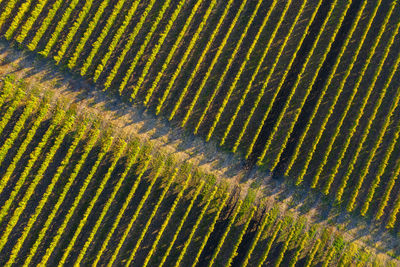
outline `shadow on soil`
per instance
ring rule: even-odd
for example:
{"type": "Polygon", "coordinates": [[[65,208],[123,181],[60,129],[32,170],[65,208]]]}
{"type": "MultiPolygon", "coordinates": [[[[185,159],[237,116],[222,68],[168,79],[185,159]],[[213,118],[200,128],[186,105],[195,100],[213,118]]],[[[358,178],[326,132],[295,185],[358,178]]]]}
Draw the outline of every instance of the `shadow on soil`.
{"type": "Polygon", "coordinates": [[[396,235],[385,230],[379,223],[344,212],[344,208],[334,202],[328,197],[306,186],[296,187],[293,182],[283,177],[271,177],[269,173],[250,166],[245,161],[230,153],[222,152],[214,142],[206,142],[202,138],[186,132],[176,124],[172,123],[149,112],[141,105],[129,103],[126,99],[109,92],[104,92],[97,86],[74,73],[55,66],[53,61],[45,59],[33,52],[28,52],[17,47],[10,47],[8,42],[0,40],[0,76],[11,74],[23,79],[41,90],[49,90],[57,96],[61,95],[67,99],[90,112],[94,112],[115,125],[117,129],[138,137],[143,140],[150,140],[155,147],[174,154],[181,160],[188,160],[199,167],[220,177],[224,177],[233,184],[241,183],[245,185],[242,194],[245,194],[247,186],[257,187],[260,193],[273,203],[278,202],[281,209],[306,216],[308,220],[318,224],[334,226],[345,233],[349,240],[358,241],[379,253],[391,252],[395,255],[400,254],[400,245],[396,235]]]}

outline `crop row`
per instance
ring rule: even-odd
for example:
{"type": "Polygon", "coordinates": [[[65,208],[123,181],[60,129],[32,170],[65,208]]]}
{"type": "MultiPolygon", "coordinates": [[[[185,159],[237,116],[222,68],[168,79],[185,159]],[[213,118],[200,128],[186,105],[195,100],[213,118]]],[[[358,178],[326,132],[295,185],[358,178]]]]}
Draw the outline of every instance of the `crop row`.
{"type": "MultiPolygon", "coordinates": [[[[258,157],[258,165],[266,164],[269,170],[274,171],[279,164],[284,163],[276,171],[283,172],[285,176],[293,176],[297,185],[301,184],[307,179],[312,188],[321,188],[324,194],[334,194],[336,201],[340,203],[345,200],[348,212],[354,211],[360,202],[360,212],[364,217],[370,209],[370,204],[379,205],[374,216],[379,220],[387,210],[389,221],[384,222],[388,228],[394,227],[397,215],[398,195],[392,192],[398,173],[397,157],[392,153],[398,145],[397,118],[393,113],[398,107],[397,85],[393,77],[398,72],[399,54],[395,45],[400,23],[396,15],[398,5],[395,1],[384,7],[383,1],[378,1],[367,11],[367,1],[362,1],[341,45],[322,86],[311,107],[304,106],[309,93],[315,86],[315,82],[325,61],[325,57],[330,49],[325,50],[320,56],[317,65],[317,71],[313,73],[307,88],[301,91],[302,99],[294,98],[293,104],[284,106],[267,139],[263,146],[263,151],[258,157]],[[307,108],[309,114],[295,140],[291,139],[295,124],[299,122],[300,115],[307,108]],[[373,26],[380,9],[385,12],[378,31],[373,32],[373,26]],[[292,142],[290,154],[283,154],[288,148],[288,142],[292,142]],[[378,150],[385,150],[382,158],[377,158],[378,150]],[[394,207],[387,207],[389,199],[393,199],[394,207]],[[354,69],[358,62],[361,62],[359,71],[354,69]],[[361,54],[362,49],[367,49],[365,55],[361,54]],[[367,20],[362,22],[362,16],[367,16],[367,20]],[[391,124],[397,130],[391,132],[391,124]],[[381,119],[379,114],[384,114],[385,119],[381,119]],[[352,42],[356,43],[354,47],[350,46],[352,42]],[[290,113],[283,110],[290,108],[290,113]],[[349,54],[350,62],[345,56],[349,54]],[[349,78],[355,76],[354,82],[349,78]],[[376,166],[377,172],[372,167],[376,166]]],[[[246,157],[250,156],[257,141],[253,139],[246,157]]],[[[346,12],[343,12],[338,21],[343,21],[346,12]]],[[[328,46],[334,43],[335,38],[331,38],[328,46]]],[[[263,126],[259,126],[257,134],[261,132],[263,126]]],[[[267,119],[268,115],[263,118],[262,123],[267,119]]],[[[335,28],[334,33],[338,32],[339,28],[335,28]]],[[[268,110],[272,110],[271,104],[268,110]]],[[[347,7],[351,6],[349,1],[347,7]]]]}
{"type": "MultiPolygon", "coordinates": [[[[125,0],[114,1],[104,0],[97,4],[91,0],[87,0],[80,6],[77,1],[71,1],[64,5],[62,1],[33,3],[27,1],[16,10],[5,9],[0,15],[6,18],[16,12],[13,20],[7,25],[9,33],[4,35],[9,39],[14,36],[19,43],[26,42],[29,49],[39,51],[45,57],[52,56],[56,63],[65,62],[70,69],[88,77],[106,89],[115,89],[131,100],[142,102],[158,114],[171,108],[169,120],[175,118],[185,127],[189,120],[194,122],[193,133],[197,134],[201,127],[206,129],[206,142],[223,132],[219,145],[231,146],[235,153],[240,145],[246,152],[246,158],[253,154],[259,158],[259,164],[263,164],[264,156],[276,137],[279,128],[295,96],[313,55],[318,52],[316,48],[328,43],[317,63],[318,67],[310,81],[289,131],[284,137],[280,151],[274,159],[268,159],[272,164],[272,169],[277,165],[288,141],[297,118],[328,54],[345,17],[351,1],[345,1],[345,6],[336,3],[342,0],[332,1],[316,32],[311,26],[315,24],[322,6],[321,2],[315,3],[305,0],[298,6],[287,0],[282,6],[276,1],[267,2],[260,0],[253,3],[244,0],[238,3],[234,0],[223,3],[217,0],[207,3],[203,1],[164,1],[160,6],[153,0],[143,6],[141,1],[134,1],[129,6],[125,0]],[[256,143],[286,83],[287,77],[295,65],[296,57],[303,57],[303,63],[282,109],[277,113],[272,131],[262,144],[263,150],[253,151],[256,143]],[[284,72],[265,110],[264,103],[269,94],[271,82],[283,66],[284,72]],[[309,35],[316,35],[312,45],[306,53],[298,53],[309,35]],[[259,110],[263,119],[252,124],[259,110]],[[236,122],[243,116],[245,120],[243,126],[236,122]],[[312,15],[308,14],[307,5],[312,5],[312,15]],[[336,27],[326,27],[335,19],[336,27]],[[295,32],[300,32],[300,40],[296,40],[295,32]],[[248,140],[242,141],[245,135],[249,136],[248,140]],[[238,137],[229,134],[239,132],[238,137]],[[223,124],[225,115],[229,120],[223,124]],[[283,43],[276,45],[283,37],[283,43]],[[291,50],[294,41],[296,48],[291,50]],[[56,20],[56,14],[61,16],[56,20]]],[[[15,5],[11,0],[5,5],[11,7],[15,5]]]]}
{"type": "MultiPolygon", "coordinates": [[[[214,140],[237,154],[242,152],[250,165],[259,165],[274,175],[291,177],[296,185],[306,184],[333,198],[350,212],[357,210],[364,216],[371,213],[388,228],[395,228],[400,210],[400,197],[396,189],[400,166],[397,151],[400,130],[397,113],[398,99],[396,75],[400,61],[397,42],[399,34],[398,1],[388,2],[379,0],[369,5],[368,1],[335,0],[326,5],[321,1],[254,1],[186,0],[157,2],[153,0],[147,2],[119,0],[52,1],[8,0],[3,3],[0,12],[0,25],[5,38],[62,64],[106,89],[122,95],[124,99],[140,103],[197,134],[202,134],[206,141],[214,140]]],[[[4,227],[0,248],[11,246],[9,262],[17,261],[25,243],[31,244],[25,262],[35,261],[49,264],[53,261],[85,263],[88,254],[96,252],[91,246],[102,232],[107,231],[106,239],[95,259],[96,264],[121,260],[136,261],[145,253],[145,265],[162,258],[162,265],[173,260],[182,235],[190,224],[180,221],[182,229],[175,233],[165,255],[157,258],[171,223],[179,213],[179,203],[192,197],[194,182],[187,184],[189,195],[182,194],[176,206],[167,206],[165,199],[178,189],[173,181],[164,187],[163,197],[153,201],[159,206],[151,206],[149,223],[131,250],[131,237],[147,212],[157,185],[152,184],[142,199],[140,187],[152,179],[153,157],[142,157],[140,148],[127,171],[118,181],[90,232],[84,230],[114,180],[115,164],[122,164],[126,152],[112,156],[119,143],[101,135],[95,125],[78,134],[77,129],[84,128],[61,109],[54,114],[51,104],[33,97],[28,101],[23,90],[7,90],[24,86],[5,79],[0,100],[1,111],[0,134],[8,133],[0,147],[0,161],[2,172],[0,191],[7,198],[0,210],[0,221],[4,227]],[[73,155],[68,156],[78,166],[69,168],[60,159],[69,135],[80,136],[77,150],[85,142],[92,142],[90,151],[85,148],[81,162],[73,155]],[[31,215],[27,208],[45,184],[49,190],[36,204],[31,215]],[[46,207],[58,184],[65,184],[54,200],[55,208],[50,213],[46,207]],[[132,186],[117,212],[112,211],[127,183],[132,186]],[[27,223],[27,227],[14,242],[8,242],[19,223],[27,223]],[[159,214],[168,215],[158,235],[152,235],[159,214]],[[148,237],[157,241],[146,251],[139,251],[148,237]],[[42,229],[36,229],[35,219],[47,214],[42,229]],[[60,171],[52,181],[48,172],[58,167],[60,171]],[[139,203],[132,215],[132,201],[139,198],[139,203]],[[114,215],[112,226],[105,223],[114,215]],[[135,172],[135,183],[128,179],[135,172]],[[52,226],[59,220],[63,222],[57,227],[52,226]],[[20,218],[29,218],[28,222],[20,222],[20,218]],[[80,240],[85,245],[79,250],[80,240]],[[74,231],[63,233],[71,227],[74,231]]],[[[201,191],[193,205],[204,207],[184,247],[184,252],[178,256],[178,264],[186,264],[187,255],[196,243],[212,207],[220,198],[203,200],[201,191]]],[[[209,264],[220,262],[219,255],[230,255],[225,262],[236,263],[235,251],[242,242],[240,237],[230,253],[223,253],[225,235],[211,255],[209,264]]],[[[224,234],[229,235],[236,224],[245,225],[248,221],[239,215],[240,221],[233,220],[224,234]]],[[[153,183],[163,183],[165,169],[161,168],[153,183]]],[[[202,250],[209,246],[206,239],[194,261],[201,261],[202,250]]],[[[181,181],[184,177],[179,168],[174,179],[181,181]]],[[[245,261],[250,262],[252,258],[248,254],[245,261]]]]}
{"type": "MultiPolygon", "coordinates": [[[[194,167],[180,163],[149,149],[149,145],[136,140],[128,142],[115,138],[111,131],[106,129],[100,130],[97,122],[72,109],[67,110],[60,104],[52,104],[28,92],[16,103],[24,111],[19,115],[12,115],[9,121],[15,121],[9,140],[23,140],[29,143],[22,154],[29,155],[25,161],[18,161],[22,168],[11,167],[16,174],[8,177],[14,182],[10,187],[10,198],[1,208],[2,220],[5,226],[0,235],[0,248],[4,265],[23,264],[74,264],[111,265],[115,263],[150,265],[158,265],[193,266],[200,262],[210,266],[222,262],[228,265],[239,264],[243,266],[257,262],[274,262],[277,266],[287,262],[293,264],[310,253],[315,253],[314,241],[323,231],[319,231],[315,238],[309,232],[302,219],[296,220],[273,209],[264,215],[265,208],[242,204],[247,202],[239,199],[199,172],[194,167]],[[255,231],[244,260],[238,257],[239,248],[246,242],[245,236],[255,231]],[[32,131],[41,138],[25,139],[32,131]],[[223,231],[214,228],[218,222],[223,225],[223,231]],[[211,259],[205,256],[206,251],[211,251],[211,259]],[[123,259],[122,255],[128,255],[128,259],[123,259]],[[232,240],[232,247],[227,241],[232,240]]],[[[4,106],[15,102],[15,94],[21,90],[15,84],[9,92],[4,82],[4,106]]],[[[332,251],[331,246],[323,244],[317,251],[332,251]]],[[[1,164],[6,170],[14,165],[12,161],[1,164]]],[[[10,175],[5,170],[1,178],[10,175]]],[[[8,109],[2,109],[2,116],[8,109]]]]}

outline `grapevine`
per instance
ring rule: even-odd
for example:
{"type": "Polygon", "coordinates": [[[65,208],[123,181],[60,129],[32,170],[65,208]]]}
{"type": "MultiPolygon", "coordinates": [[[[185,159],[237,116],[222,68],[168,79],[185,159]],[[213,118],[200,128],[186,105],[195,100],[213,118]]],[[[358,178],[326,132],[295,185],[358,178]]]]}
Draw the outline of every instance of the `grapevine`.
{"type": "Polygon", "coordinates": [[[46,203],[58,180],[61,176],[64,170],[68,164],[75,150],[83,136],[85,132],[86,128],[85,124],[81,124],[79,128],[75,135],[74,140],[70,146],[66,155],[52,178],[51,182],[48,186],[33,214],[30,217],[27,224],[24,229],[21,236],[18,238],[16,243],[12,249],[10,258],[9,259],[7,265],[10,264],[10,265],[14,263],[23,244],[37,219],[46,203]]]}

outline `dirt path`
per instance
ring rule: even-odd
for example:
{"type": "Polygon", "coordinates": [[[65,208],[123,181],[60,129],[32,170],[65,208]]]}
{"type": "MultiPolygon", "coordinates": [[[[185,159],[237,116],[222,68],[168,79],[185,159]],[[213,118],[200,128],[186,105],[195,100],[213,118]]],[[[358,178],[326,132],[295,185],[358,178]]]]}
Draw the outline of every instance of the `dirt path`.
{"type": "MultiPolygon", "coordinates": [[[[240,182],[247,173],[243,170],[244,163],[231,153],[219,152],[213,142],[206,143],[202,138],[186,134],[183,129],[170,124],[167,120],[163,120],[148,112],[141,106],[128,104],[108,93],[98,90],[90,83],[65,71],[57,70],[52,63],[37,57],[32,53],[9,48],[3,40],[0,44],[0,76],[12,74],[19,78],[23,78],[28,84],[36,89],[49,91],[53,92],[55,96],[60,95],[77,104],[80,108],[99,115],[104,119],[127,133],[138,137],[142,140],[150,140],[156,148],[160,148],[167,153],[172,153],[181,160],[189,160],[194,164],[199,166],[205,171],[213,173],[218,176],[225,176],[234,183],[240,182]]],[[[267,174],[263,178],[268,179],[267,174]]]]}
{"type": "Polygon", "coordinates": [[[292,186],[285,182],[273,179],[266,173],[255,169],[244,170],[245,162],[231,153],[227,153],[219,150],[214,142],[205,142],[202,138],[185,133],[184,129],[150,113],[140,106],[127,103],[116,97],[96,89],[94,85],[78,76],[62,70],[54,66],[53,62],[39,57],[34,53],[24,51],[9,47],[8,43],[0,40],[0,78],[8,74],[12,74],[19,78],[23,78],[30,86],[42,91],[51,91],[57,98],[61,97],[78,105],[79,108],[91,113],[99,115],[105,120],[115,125],[116,130],[135,136],[145,141],[150,141],[156,149],[161,149],[167,153],[171,153],[179,160],[187,160],[200,167],[204,171],[215,174],[219,179],[225,179],[233,185],[241,183],[243,189],[242,194],[246,194],[246,189],[255,181],[263,185],[260,194],[266,196],[271,205],[279,201],[279,207],[283,210],[288,210],[292,213],[306,216],[309,222],[321,225],[333,227],[345,234],[346,239],[358,243],[378,255],[382,262],[392,259],[386,254],[400,255],[400,242],[396,236],[382,229],[379,223],[369,222],[361,218],[355,217],[343,212],[341,208],[334,206],[332,202],[308,188],[300,188],[292,186]]]}

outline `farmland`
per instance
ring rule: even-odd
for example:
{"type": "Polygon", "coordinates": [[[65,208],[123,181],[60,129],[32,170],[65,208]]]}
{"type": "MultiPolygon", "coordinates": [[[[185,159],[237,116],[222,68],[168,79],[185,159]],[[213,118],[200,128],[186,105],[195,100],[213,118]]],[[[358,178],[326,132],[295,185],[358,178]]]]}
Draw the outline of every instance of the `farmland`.
{"type": "Polygon", "coordinates": [[[339,233],[329,228],[311,227],[304,220],[280,213],[276,207],[268,207],[261,202],[257,208],[251,205],[251,196],[239,199],[240,189],[217,183],[212,177],[188,163],[177,163],[173,157],[155,151],[150,144],[141,142],[137,139],[128,140],[103,123],[100,118],[91,116],[55,100],[32,91],[24,93],[21,88],[23,84],[6,76],[2,89],[1,100],[2,125],[8,125],[1,130],[2,179],[1,186],[1,218],[2,232],[0,243],[2,265],[23,264],[76,264],[111,265],[122,260],[127,264],[180,266],[211,265],[216,264],[253,265],[272,264],[293,266],[299,261],[309,264],[321,262],[347,262],[357,254],[359,262],[370,260],[370,256],[356,247],[347,245],[339,233]],[[247,236],[253,236],[250,243],[247,236]]]}
{"type": "Polygon", "coordinates": [[[400,121],[398,109],[400,97],[399,69],[400,57],[400,8],[397,0],[284,0],[226,0],[141,0],[64,1],[60,0],[0,0],[0,33],[10,46],[20,49],[35,59],[51,65],[57,71],[89,83],[96,89],[128,105],[143,107],[149,113],[176,129],[182,128],[186,134],[213,144],[220,151],[243,163],[243,172],[267,173],[271,179],[251,178],[252,185],[241,186],[245,179],[227,183],[223,176],[212,179],[194,164],[173,160],[142,140],[132,141],[133,137],[119,137],[100,117],[93,119],[85,112],[24,88],[14,76],[4,76],[1,93],[0,150],[1,177],[0,188],[2,205],[0,214],[2,261],[9,264],[29,263],[80,264],[173,265],[276,265],[307,266],[315,261],[327,266],[332,264],[343,265],[355,258],[361,262],[366,260],[355,244],[346,242],[340,230],[330,235],[327,225],[316,227],[279,209],[279,201],[266,204],[272,190],[263,192],[263,186],[271,188],[272,180],[283,181],[292,190],[307,193],[353,217],[374,225],[393,235],[399,234],[400,201],[398,177],[400,173],[399,149],[400,121]],[[247,191],[247,186],[258,187],[257,196],[252,197],[253,189],[247,191]],[[42,228],[37,227],[43,215],[42,228]]]}

